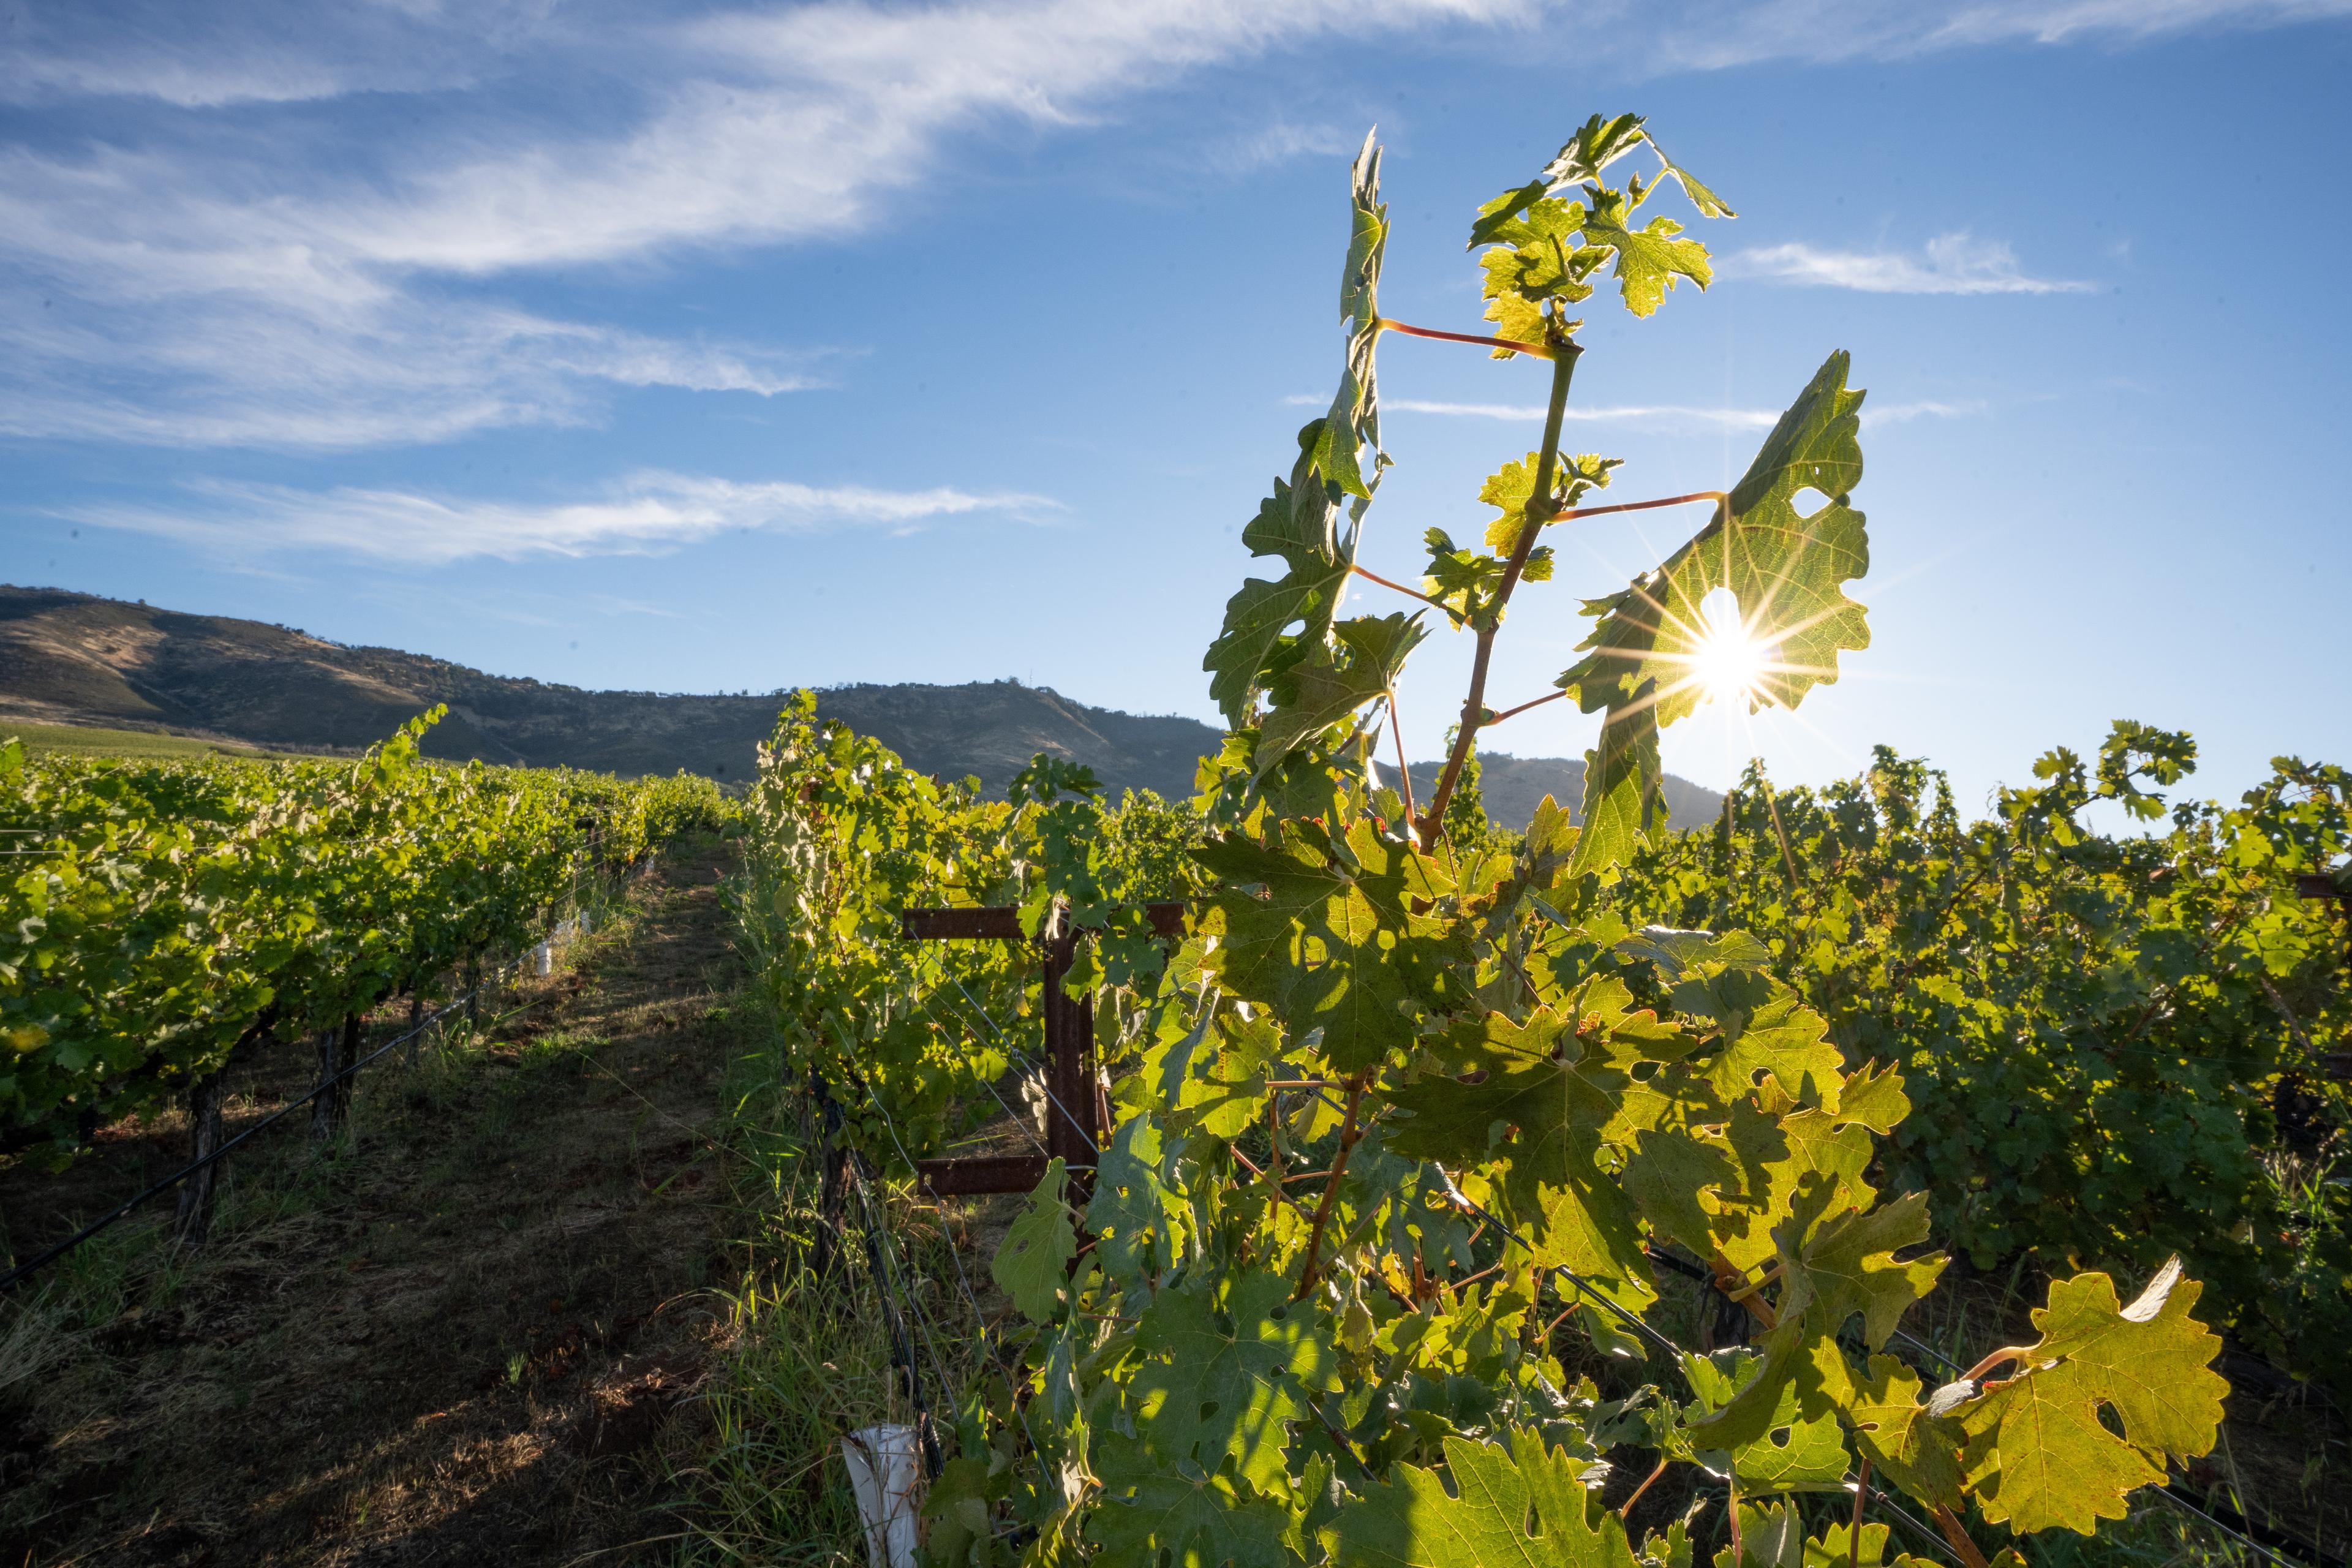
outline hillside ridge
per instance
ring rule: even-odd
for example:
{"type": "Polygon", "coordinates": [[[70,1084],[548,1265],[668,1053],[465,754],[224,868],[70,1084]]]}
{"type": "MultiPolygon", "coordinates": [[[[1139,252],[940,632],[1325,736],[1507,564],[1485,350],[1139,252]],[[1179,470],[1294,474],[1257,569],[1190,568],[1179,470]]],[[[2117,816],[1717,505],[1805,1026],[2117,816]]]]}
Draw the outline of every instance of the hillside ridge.
{"type": "MultiPolygon", "coordinates": [[[[772,733],[783,691],[755,696],[588,689],[522,677],[499,677],[421,653],[332,642],[281,625],[173,610],[60,589],[0,584],[0,719],[163,731],[283,751],[357,751],[436,702],[449,709],[425,745],[432,756],[529,765],[568,765],[633,775],[688,771],[730,782],[751,776],[757,745],[772,733]]],[[[1111,790],[1150,788],[1171,798],[1190,795],[1199,758],[1219,749],[1221,731],[1182,716],[1147,716],[1090,706],[1047,689],[1007,679],[958,685],[858,683],[818,690],[818,710],[884,742],[921,770],[954,779],[974,774],[995,794],[1039,751],[1091,767],[1111,790]]],[[[1486,760],[1485,791],[1496,821],[1522,826],[1545,792],[1571,804],[1581,797],[1581,762],[1496,756],[1486,760]]],[[[1677,825],[1709,815],[1719,796],[1669,777],[1667,799],[1677,825]]]]}

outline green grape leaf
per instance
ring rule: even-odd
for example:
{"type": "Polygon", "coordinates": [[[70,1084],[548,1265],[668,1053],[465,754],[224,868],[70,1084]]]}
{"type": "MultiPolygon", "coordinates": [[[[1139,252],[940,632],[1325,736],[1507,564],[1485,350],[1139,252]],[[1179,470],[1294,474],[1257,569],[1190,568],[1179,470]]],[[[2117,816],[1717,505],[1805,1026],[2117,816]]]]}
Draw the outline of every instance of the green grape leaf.
{"type": "Polygon", "coordinates": [[[1507,571],[1504,562],[1472,550],[1459,548],[1444,530],[1433,526],[1423,536],[1430,559],[1422,584],[1424,593],[1444,609],[1456,627],[1484,618],[1507,571]]]}
{"type": "Polygon", "coordinates": [[[1633,228],[1626,197],[1620,193],[1587,187],[1591,205],[1581,229],[1588,245],[1610,247],[1615,253],[1615,273],[1626,307],[1639,318],[1653,315],[1679,278],[1688,278],[1703,289],[1712,281],[1711,268],[1706,246],[1696,240],[1679,237],[1683,226],[1669,218],[1656,216],[1640,229],[1633,228]]]}
{"type": "MultiPolygon", "coordinates": [[[[1762,1435],[1728,1451],[1732,1468],[1743,1493],[1842,1489],[1850,1463],[1836,1417],[1827,1414],[1808,1420],[1801,1415],[1798,1391],[1792,1384],[1785,1385],[1762,1435]]],[[[1727,1404],[1753,1370],[1759,1356],[1745,1350],[1717,1352],[1712,1357],[1685,1353],[1683,1362],[1702,1414],[1727,1404]]]]}
{"type": "MultiPolygon", "coordinates": [[[[1803,1367],[1817,1366],[1806,1353],[1819,1340],[1832,1340],[1852,1316],[1862,1315],[1864,1342],[1873,1351],[1882,1347],[1906,1310],[1931,1289],[1948,1262],[1941,1257],[1897,1262],[1893,1254],[1927,1239],[1927,1221],[1925,1194],[1908,1194],[1878,1209],[1827,1211],[1840,1193],[1835,1183],[1816,1180],[1799,1194],[1790,1216],[1772,1230],[1782,1270],[1777,1324],[1757,1342],[1763,1356],[1755,1377],[1730,1400],[1689,1428],[1691,1442],[1700,1447],[1732,1447],[1752,1441],[1767,1430],[1785,1390],[1803,1367]]],[[[1843,1391],[1807,1387],[1801,1388],[1807,1416],[1819,1415],[1843,1391]]]]}
{"type": "MultiPolygon", "coordinates": [[[[1803,1005],[1796,993],[1767,976],[1759,976],[1769,987],[1767,997],[1744,1016],[1727,1020],[1727,1044],[1707,1067],[1709,1079],[1724,1100],[1732,1100],[1754,1089],[1759,1075],[1769,1075],[1790,1100],[1841,1111],[1842,1055],[1829,1037],[1828,1021],[1803,1005]]],[[[1889,1108],[1883,1098],[1841,1118],[1849,1121],[1885,1116],[1889,1108]]],[[[1677,985],[1673,997],[1678,1005],[1685,1003],[1682,986],[1677,985]]],[[[1898,1121],[1907,1103],[1893,1113],[1898,1121]]]]}
{"type": "Polygon", "coordinates": [[[1087,1535],[1113,1563],[1155,1563],[1165,1551],[1173,1568],[1287,1568],[1293,1561],[1283,1548],[1290,1514],[1278,1503],[1222,1474],[1209,1474],[1188,1463],[1169,1467],[1151,1461],[1142,1443],[1112,1436],[1096,1444],[1097,1465],[1106,1487],[1102,1501],[1087,1520],[1087,1535]]]}
{"type": "Polygon", "coordinates": [[[1584,613],[1599,623],[1580,646],[1586,655],[1556,681],[1587,713],[1606,709],[1600,747],[1587,757],[1585,832],[1577,869],[1604,872],[1626,859],[1654,820],[1662,781],[1657,731],[1690,712],[1708,695],[1714,628],[1701,604],[1718,586],[1732,592],[1757,665],[1733,697],[1793,708],[1813,685],[1836,679],[1838,653],[1869,646],[1864,608],[1846,596],[1842,584],[1868,570],[1864,519],[1845,501],[1863,468],[1857,435],[1862,392],[1846,390],[1847,355],[1833,353],[1780,420],[1713,522],[1622,593],[1585,603],[1584,613]],[[1834,498],[1808,517],[1796,511],[1796,497],[1809,488],[1834,498]]]}
{"type": "Polygon", "coordinates": [[[1459,1077],[1431,1076],[1382,1092],[1402,1119],[1391,1122],[1388,1145],[1400,1155],[1459,1163],[1508,1161],[1505,1187],[1516,1214],[1536,1222],[1531,1240],[1538,1265],[1573,1268],[1629,1310],[1638,1312],[1656,1297],[1643,1257],[1634,1212],[1623,1190],[1597,1163],[1605,1131],[1617,1121],[1633,1063],[1644,1059],[1638,1039],[1601,1029],[1578,1031],[1575,1016],[1538,1009],[1523,1026],[1496,1012],[1454,1024],[1435,1047],[1459,1077]]]}
{"type": "Polygon", "coordinates": [[[1854,1430],[1859,1447],[1883,1474],[1915,1498],[1932,1506],[1958,1508],[1962,1500],[1960,1448],[1964,1435],[1958,1422],[1920,1398],[1921,1382],[1916,1373],[1891,1355],[1871,1355],[1866,1378],[1854,1378],[1835,1342],[1821,1342],[1814,1347],[1815,1382],[1830,1386],[1843,1382],[1849,1391],[1840,1408],[1854,1430]]]}
{"type": "MultiPolygon", "coordinates": [[[[1596,179],[1603,169],[1643,142],[1643,118],[1627,113],[1608,121],[1595,113],[1531,182],[1480,205],[1465,249],[1495,242],[1519,243],[1528,237],[1526,231],[1512,232],[1525,215],[1537,233],[1545,233],[1540,214],[1549,193],[1569,184],[1596,179]]],[[[1555,231],[1562,240],[1576,231],[1577,224],[1555,231]]]]}
{"type": "Polygon", "coordinates": [[[1739,1171],[1727,1152],[1714,1143],[1678,1131],[1646,1129],[1639,1132],[1621,1174],[1621,1184],[1642,1215],[1657,1233],[1704,1257],[1715,1250],[1711,1215],[1702,1204],[1702,1194],[1740,1191],[1739,1171]]]}
{"type": "Polygon", "coordinates": [[[1592,1501],[1581,1481],[1587,1465],[1544,1446],[1539,1435],[1522,1429],[1512,1433],[1509,1449],[1448,1436],[1442,1446],[1454,1486],[1450,1493],[1438,1471],[1403,1463],[1394,1467],[1390,1483],[1374,1486],[1349,1500],[1322,1535],[1332,1563],[1403,1568],[1636,1568],[1621,1521],[1604,1511],[1594,1524],[1592,1501]]]}
{"type": "Polygon", "coordinates": [[[1585,755],[1585,793],[1581,809],[1582,829],[1570,867],[1571,873],[1607,874],[1631,858],[1663,813],[1662,795],[1664,778],[1653,684],[1644,680],[1621,705],[1612,706],[1605,716],[1598,745],[1585,755]]]}
{"type": "Polygon", "coordinates": [[[1675,178],[1682,186],[1687,197],[1703,216],[1709,218],[1732,218],[1738,216],[1715,192],[1698,181],[1672,159],[1652,136],[1649,140],[1654,152],[1657,154],[1665,173],[1675,178]]]}
{"type": "Polygon", "coordinates": [[[1379,200],[1380,150],[1370,133],[1350,172],[1351,230],[1340,291],[1340,310],[1349,328],[1342,380],[1314,451],[1318,468],[1343,491],[1368,502],[1387,458],[1381,453],[1374,355],[1379,336],[1377,290],[1387,232],[1386,208],[1379,200]],[[1360,451],[1367,444],[1376,452],[1374,474],[1368,479],[1360,468],[1360,451]]]}
{"type": "Polygon", "coordinates": [[[1221,983],[1237,997],[1275,1008],[1296,1037],[1323,1027],[1325,1057],[1341,1073],[1370,1066],[1414,1040],[1420,1013],[1450,1001],[1458,987],[1448,970],[1461,956],[1452,923],[1417,910],[1453,890],[1438,864],[1360,819],[1341,838],[1314,820],[1286,818],[1272,847],[1239,834],[1212,840],[1194,852],[1196,859],[1222,881],[1199,928],[1217,940],[1207,957],[1221,983]]]}
{"type": "Polygon", "coordinates": [[[1345,720],[1368,702],[1390,693],[1408,655],[1428,635],[1419,614],[1398,613],[1383,616],[1360,616],[1333,625],[1335,642],[1314,648],[1304,660],[1276,678],[1272,687],[1273,708],[1262,723],[1255,766],[1260,778],[1328,727],[1345,720]]]}
{"type": "Polygon", "coordinates": [[[1076,1237],[1065,1195],[1066,1179],[1064,1162],[1055,1156],[1004,1237],[991,1264],[992,1277],[1023,1315],[1036,1322],[1049,1322],[1057,1315],[1066,1279],[1067,1266],[1076,1256],[1076,1237]]]}
{"type": "Polygon", "coordinates": [[[1311,1415],[1310,1395],[1339,1387],[1337,1352],[1314,1321],[1313,1305],[1290,1300],[1291,1284],[1278,1274],[1253,1272],[1230,1280],[1222,1296],[1206,1289],[1162,1289],[1145,1310],[1138,1331],[1138,1347],[1153,1358],[1138,1366],[1129,1393],[1138,1431],[1154,1454],[1171,1463],[1196,1458],[1203,1471],[1213,1472],[1230,1457],[1239,1475],[1262,1488],[1279,1483],[1285,1473],[1286,1423],[1311,1415]]]}
{"type": "MultiPolygon", "coordinates": [[[[1472,249],[1505,237],[1505,230],[1517,225],[1523,215],[1538,206],[1551,187],[1539,178],[1521,187],[1504,192],[1478,207],[1465,248],[1472,249]]],[[[1574,233],[1573,226],[1566,233],[1574,233]]]]}
{"type": "Polygon", "coordinates": [[[1647,139],[1643,117],[1628,113],[1607,119],[1596,113],[1590,117],[1542,171],[1538,178],[1548,189],[1593,180],[1611,163],[1627,154],[1647,139]]]}
{"type": "Polygon", "coordinates": [[[1670,725],[1705,699],[1711,624],[1700,606],[1711,591],[1727,587],[1736,597],[1748,637],[1763,652],[1748,694],[1751,704],[1794,708],[1813,685],[1836,679],[1839,652],[1866,648],[1870,640],[1864,607],[1846,596],[1841,584],[1867,573],[1868,556],[1864,518],[1845,501],[1863,469],[1857,434],[1862,392],[1846,390],[1847,354],[1833,353],[1780,421],[1730,498],[1727,510],[1623,593],[1587,603],[1583,611],[1600,622],[1580,646],[1588,654],[1557,681],[1585,710],[1630,709],[1651,686],[1654,725],[1670,725]],[[1808,488],[1834,498],[1810,516],[1798,514],[1795,497],[1808,488]]]}
{"type": "Polygon", "coordinates": [[[1340,313],[1355,332],[1368,330],[1378,317],[1377,290],[1387,233],[1386,208],[1379,200],[1381,151],[1376,142],[1376,128],[1369,132],[1350,171],[1351,233],[1344,267],[1340,295],[1340,313]]]}
{"type": "Polygon", "coordinates": [[[1121,1121],[1101,1155],[1094,1192],[1087,1208],[1087,1224],[1097,1236],[1097,1251],[1111,1279],[1127,1283],[1172,1268],[1188,1226],[1191,1209],[1172,1173],[1158,1121],[1149,1116],[1135,1116],[1121,1121]]]}
{"type": "Polygon", "coordinates": [[[1714,1568],[1806,1568],[1806,1547],[1801,1512],[1787,1504],[1751,1506],[1743,1503],[1739,1508],[1738,1550],[1728,1541],[1714,1556],[1714,1568]]]}
{"type": "Polygon", "coordinates": [[[2020,1360],[2023,1372],[1989,1386],[1958,1412],[1967,1436],[1965,1484],[1990,1521],[2028,1531],[2063,1527],[2091,1535],[2098,1520],[2125,1518],[2129,1489],[2165,1479],[2165,1457],[2185,1459],[2207,1453],[2214,1443],[2228,1384],[2209,1369],[2221,1342],[2189,1314],[2202,1287],[2183,1278],[2177,1258],[2163,1267],[2135,1302],[2121,1307],[2109,1276],[2092,1272],[2052,1284],[2048,1306],[2032,1313],[2041,1338],[2020,1360]],[[2102,1408],[2113,1411],[2123,1436],[2113,1435],[2099,1418],[2102,1408]]]}
{"type": "Polygon", "coordinates": [[[1356,534],[1352,528],[1343,537],[1336,531],[1338,510],[1316,464],[1314,450],[1328,422],[1318,420],[1300,432],[1301,453],[1288,484],[1279,479],[1242,537],[1253,555],[1279,555],[1290,568],[1278,582],[1250,578],[1228,602],[1222,629],[1204,658],[1202,668],[1213,675],[1211,694],[1233,727],[1244,722],[1254,693],[1282,662],[1285,647],[1319,647],[1324,643],[1353,565],[1356,534]]]}

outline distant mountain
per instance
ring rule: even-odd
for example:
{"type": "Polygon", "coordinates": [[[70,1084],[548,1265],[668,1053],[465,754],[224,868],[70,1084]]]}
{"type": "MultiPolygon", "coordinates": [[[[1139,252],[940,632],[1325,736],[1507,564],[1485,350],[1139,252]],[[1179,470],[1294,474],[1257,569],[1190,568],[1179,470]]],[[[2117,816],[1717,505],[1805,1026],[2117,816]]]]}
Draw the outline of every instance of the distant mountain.
{"type": "MultiPolygon", "coordinates": [[[[450,710],[426,739],[429,755],[531,765],[570,765],[632,775],[687,771],[733,782],[751,775],[757,744],[771,734],[782,698],[593,690],[488,674],[424,655],[335,644],[278,625],[177,612],[60,590],[0,585],[0,719],[142,730],[295,751],[358,751],[436,702],[450,710]]],[[[819,692],[819,712],[880,740],[919,769],[953,779],[974,773],[995,794],[1039,751],[1089,766],[1112,789],[1150,787],[1171,798],[1190,795],[1198,760],[1221,745],[1221,731],[1184,717],[1136,715],[1079,704],[1048,689],[1008,680],[959,685],[853,685],[819,692]]],[[[1483,787],[1490,814],[1503,825],[1523,828],[1547,791],[1574,810],[1582,795],[1580,761],[1485,756],[1483,787]]],[[[1669,776],[1665,798],[1677,826],[1708,819],[1721,797],[1669,776]]],[[[1414,763],[1416,798],[1426,799],[1442,764],[1414,763]]]]}
{"type": "MultiPolygon", "coordinates": [[[[451,710],[426,739],[429,755],[533,765],[570,765],[631,774],[688,771],[732,781],[752,773],[756,744],[771,735],[782,697],[600,691],[491,675],[438,659],[386,648],[345,647],[278,626],[222,616],[196,616],[69,592],[0,585],[0,718],[168,731],[289,750],[359,750],[436,702],[451,710]]],[[[961,685],[856,685],[819,692],[819,711],[883,741],[919,769],[950,777],[976,774],[996,794],[1040,750],[1092,767],[1108,784],[1189,796],[1198,759],[1220,745],[1221,732],[1188,718],[1139,716],[1079,704],[1047,689],[1003,681],[961,685]]]]}
{"type": "MultiPolygon", "coordinates": [[[[1524,830],[1543,797],[1549,794],[1580,822],[1585,765],[1580,759],[1515,757],[1505,753],[1480,752],[1480,789],[1490,818],[1502,826],[1524,830]]],[[[1722,811],[1723,795],[1670,773],[1663,780],[1663,794],[1672,827],[1684,828],[1706,825],[1722,811]]],[[[1443,760],[1413,763],[1410,770],[1415,802],[1428,802],[1444,770],[1443,760]]],[[[1394,786],[1397,774],[1393,766],[1381,765],[1381,782],[1394,786]]]]}

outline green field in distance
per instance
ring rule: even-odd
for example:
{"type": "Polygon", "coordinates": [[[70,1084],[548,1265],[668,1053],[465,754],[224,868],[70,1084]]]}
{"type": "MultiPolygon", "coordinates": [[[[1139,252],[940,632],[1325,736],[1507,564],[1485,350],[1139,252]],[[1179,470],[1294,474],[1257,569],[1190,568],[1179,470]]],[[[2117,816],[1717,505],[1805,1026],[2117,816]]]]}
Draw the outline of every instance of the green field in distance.
{"type": "Polygon", "coordinates": [[[283,755],[240,743],[217,742],[151,731],[52,724],[0,719],[0,742],[11,737],[22,740],[29,755],[68,754],[151,759],[199,758],[217,755],[263,758],[283,755]]]}

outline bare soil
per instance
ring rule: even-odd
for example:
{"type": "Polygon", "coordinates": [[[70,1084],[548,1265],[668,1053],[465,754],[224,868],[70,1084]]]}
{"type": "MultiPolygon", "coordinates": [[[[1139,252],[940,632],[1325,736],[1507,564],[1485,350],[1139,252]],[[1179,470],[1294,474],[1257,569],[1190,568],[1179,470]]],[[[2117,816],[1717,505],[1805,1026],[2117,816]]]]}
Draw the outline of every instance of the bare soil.
{"type": "MultiPolygon", "coordinates": [[[[713,1163],[735,1021],[725,1005],[740,977],[718,889],[726,853],[709,846],[669,857],[629,889],[630,918],[575,945],[568,969],[499,998],[509,1016],[483,1045],[402,1065],[397,1051],[360,1077],[350,1133],[339,1147],[311,1145],[301,1112],[241,1151],[215,1237],[193,1257],[174,1260],[162,1237],[169,1208],[116,1230],[0,1316],[0,1352],[37,1373],[0,1378],[0,1564],[613,1564],[667,1555],[673,1457],[697,1446],[698,1391],[710,1363],[714,1310],[700,1288],[721,1264],[729,1210],[713,1163]]],[[[61,1177],[23,1168],[0,1173],[0,1208],[20,1257],[180,1163],[187,1132],[169,1121],[110,1129],[98,1152],[61,1177]]],[[[232,1129],[307,1088],[312,1058],[290,1045],[261,1060],[230,1115],[232,1129]]]]}

